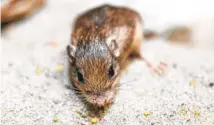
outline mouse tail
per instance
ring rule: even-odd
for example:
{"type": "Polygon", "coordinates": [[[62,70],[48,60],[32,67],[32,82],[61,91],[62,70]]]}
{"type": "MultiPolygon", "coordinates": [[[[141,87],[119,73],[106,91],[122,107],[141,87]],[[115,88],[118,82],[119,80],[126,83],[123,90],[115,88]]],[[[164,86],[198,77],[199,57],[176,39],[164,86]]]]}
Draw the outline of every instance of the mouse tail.
{"type": "Polygon", "coordinates": [[[191,41],[191,36],[192,32],[191,28],[190,28],[187,26],[175,26],[168,28],[162,32],[160,33],[156,31],[152,30],[145,30],[143,35],[145,40],[149,40],[161,38],[167,41],[174,42],[187,42],[191,41]]]}
{"type": "Polygon", "coordinates": [[[144,39],[148,40],[146,39],[150,40],[148,39],[153,39],[160,38],[161,37],[159,33],[155,31],[151,30],[145,30],[143,34],[144,39]]]}

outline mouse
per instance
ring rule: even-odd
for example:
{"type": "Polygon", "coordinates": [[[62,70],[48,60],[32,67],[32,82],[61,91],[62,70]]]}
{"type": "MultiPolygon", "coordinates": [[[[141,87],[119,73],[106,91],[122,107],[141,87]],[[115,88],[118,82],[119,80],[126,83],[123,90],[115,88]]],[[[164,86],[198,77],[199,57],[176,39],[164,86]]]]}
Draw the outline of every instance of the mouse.
{"type": "Polygon", "coordinates": [[[72,31],[71,36],[71,42],[67,46],[67,50],[69,65],[69,73],[71,82],[74,87],[78,89],[83,96],[86,102],[93,105],[98,107],[102,107],[108,104],[112,103],[120,86],[120,79],[123,72],[127,67],[133,60],[138,59],[144,60],[149,67],[152,67],[151,63],[145,59],[141,53],[141,45],[143,42],[143,21],[139,13],[132,9],[127,7],[106,4],[93,8],[82,13],[77,16],[74,22],[72,31]]]}

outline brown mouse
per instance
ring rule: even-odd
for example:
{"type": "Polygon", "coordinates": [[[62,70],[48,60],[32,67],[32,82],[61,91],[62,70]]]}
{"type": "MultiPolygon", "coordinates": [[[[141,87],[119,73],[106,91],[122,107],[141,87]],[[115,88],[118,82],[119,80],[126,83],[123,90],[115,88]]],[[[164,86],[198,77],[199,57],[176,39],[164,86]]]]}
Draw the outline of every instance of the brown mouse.
{"type": "Polygon", "coordinates": [[[71,81],[74,86],[82,93],[86,101],[96,106],[101,107],[112,102],[119,87],[119,82],[121,74],[128,65],[134,59],[143,59],[143,56],[141,55],[140,48],[143,38],[142,20],[139,14],[133,10],[129,8],[125,7],[109,5],[102,5],[92,9],[78,16],[74,24],[74,25],[71,37],[71,43],[67,46],[67,50],[69,57],[70,68],[69,69],[71,81]]]}

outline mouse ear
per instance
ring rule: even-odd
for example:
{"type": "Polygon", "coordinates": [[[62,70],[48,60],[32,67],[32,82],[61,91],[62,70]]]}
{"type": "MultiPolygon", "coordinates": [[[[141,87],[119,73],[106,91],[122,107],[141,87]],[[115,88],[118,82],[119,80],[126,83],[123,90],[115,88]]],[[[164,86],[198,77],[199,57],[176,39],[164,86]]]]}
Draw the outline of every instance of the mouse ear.
{"type": "Polygon", "coordinates": [[[107,43],[111,51],[113,51],[114,56],[117,57],[120,55],[119,47],[117,41],[114,39],[111,40],[107,42],[109,43],[107,43]]]}
{"type": "Polygon", "coordinates": [[[67,53],[69,57],[69,60],[71,63],[74,58],[74,56],[76,48],[74,45],[69,44],[67,47],[67,53]]]}

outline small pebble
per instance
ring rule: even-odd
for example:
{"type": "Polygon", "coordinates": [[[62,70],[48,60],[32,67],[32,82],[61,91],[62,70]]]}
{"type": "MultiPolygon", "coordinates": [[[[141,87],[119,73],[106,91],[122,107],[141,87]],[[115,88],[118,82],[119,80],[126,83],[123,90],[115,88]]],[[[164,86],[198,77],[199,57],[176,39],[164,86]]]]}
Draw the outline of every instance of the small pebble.
{"type": "Polygon", "coordinates": [[[190,119],[189,119],[187,120],[186,121],[186,122],[190,122],[190,119]]]}
{"type": "Polygon", "coordinates": [[[11,67],[14,65],[10,62],[9,64],[8,62],[8,66],[11,67]]]}
{"type": "Polygon", "coordinates": [[[214,86],[214,82],[210,82],[209,85],[209,87],[213,87],[214,86]]]}
{"type": "Polygon", "coordinates": [[[60,120],[57,118],[55,118],[51,121],[54,123],[58,123],[60,120]]]}
{"type": "Polygon", "coordinates": [[[177,69],[177,64],[175,63],[173,63],[172,67],[175,69],[177,69]]]}

